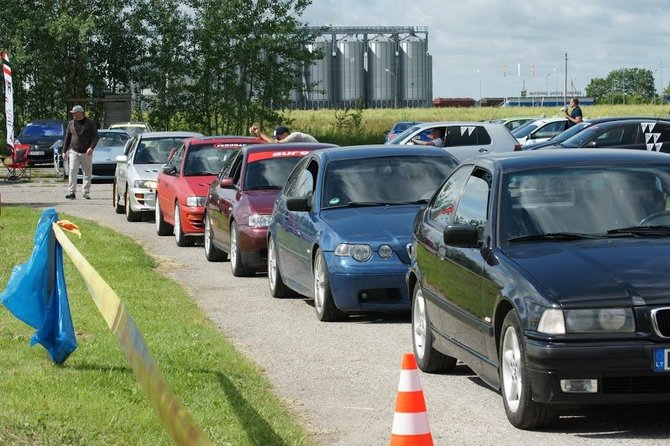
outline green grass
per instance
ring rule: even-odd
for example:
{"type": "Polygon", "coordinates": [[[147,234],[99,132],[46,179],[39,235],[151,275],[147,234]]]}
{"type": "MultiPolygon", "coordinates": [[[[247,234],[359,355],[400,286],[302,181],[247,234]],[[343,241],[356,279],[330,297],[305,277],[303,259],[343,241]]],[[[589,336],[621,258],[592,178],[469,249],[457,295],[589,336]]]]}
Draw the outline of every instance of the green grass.
{"type": "MultiPolygon", "coordinates": [[[[342,145],[383,143],[385,139],[385,130],[389,130],[396,121],[476,121],[502,118],[506,117],[543,116],[547,117],[560,116],[559,107],[482,107],[480,108],[414,108],[392,109],[362,109],[361,125],[357,128],[338,127],[336,116],[343,111],[327,110],[307,110],[291,111],[287,114],[291,130],[307,132],[315,136],[319,141],[336,143],[342,145]]],[[[584,118],[592,118],[610,116],[646,116],[669,117],[670,105],[595,105],[582,107],[584,118]]]]}
{"type": "MultiPolygon", "coordinates": [[[[59,218],[74,221],[81,228],[82,238],[69,236],[75,245],[124,302],[138,326],[157,365],[178,399],[216,445],[313,445],[313,441],[298,419],[273,392],[262,371],[234,349],[178,284],[159,273],[157,263],[131,240],[93,222],[62,214],[59,218]]],[[[66,279],[72,315],[79,346],[62,366],[53,365],[42,346],[28,347],[35,330],[16,319],[4,306],[0,306],[0,445],[168,445],[172,443],[136,380],[115,338],[97,309],[82,279],[68,258],[64,255],[66,279]]],[[[34,232],[40,213],[31,209],[4,206],[0,216],[0,287],[4,289],[13,266],[26,261],[32,250],[34,232]]]]}

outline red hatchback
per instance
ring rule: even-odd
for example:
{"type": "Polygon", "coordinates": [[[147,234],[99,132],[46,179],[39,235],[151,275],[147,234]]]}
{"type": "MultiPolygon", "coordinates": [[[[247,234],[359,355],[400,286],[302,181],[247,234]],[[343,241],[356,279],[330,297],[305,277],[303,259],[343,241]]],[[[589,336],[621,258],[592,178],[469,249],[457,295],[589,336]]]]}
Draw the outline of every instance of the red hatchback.
{"type": "Polygon", "coordinates": [[[155,218],[157,235],[169,235],[174,233],[177,246],[192,246],[197,236],[202,236],[204,229],[203,217],[205,200],[208,188],[225,162],[235,150],[248,144],[256,144],[263,141],[258,138],[239,136],[214,136],[210,137],[197,137],[188,139],[176,149],[158,175],[156,195],[155,218]]]}
{"type": "Polygon", "coordinates": [[[205,222],[205,254],[208,261],[222,261],[230,257],[231,272],[236,276],[246,276],[254,274],[258,270],[267,270],[267,229],[275,200],[289,175],[302,156],[313,150],[336,146],[331,144],[315,143],[284,143],[282,144],[264,144],[248,146],[234,153],[225,163],[217,179],[210,186],[205,205],[206,209],[205,222]]]}

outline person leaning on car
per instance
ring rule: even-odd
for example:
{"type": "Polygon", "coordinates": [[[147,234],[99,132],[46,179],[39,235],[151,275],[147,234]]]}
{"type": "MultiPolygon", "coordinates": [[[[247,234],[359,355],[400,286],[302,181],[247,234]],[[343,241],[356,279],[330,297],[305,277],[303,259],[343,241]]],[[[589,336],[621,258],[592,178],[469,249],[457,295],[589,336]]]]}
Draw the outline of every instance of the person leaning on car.
{"type": "Polygon", "coordinates": [[[579,105],[579,100],[576,98],[572,98],[569,105],[570,112],[568,114],[568,109],[564,108],[563,109],[565,116],[568,120],[569,123],[567,127],[570,127],[583,121],[583,116],[582,111],[579,105]]]}
{"type": "Polygon", "coordinates": [[[273,136],[272,138],[262,132],[257,126],[250,126],[249,132],[253,135],[263,139],[264,140],[269,143],[273,143],[280,142],[278,143],[299,142],[309,142],[314,143],[319,141],[312,136],[308,134],[300,132],[290,132],[288,128],[284,126],[279,126],[275,128],[273,136]]]}
{"type": "Polygon", "coordinates": [[[80,105],[75,105],[70,112],[73,116],[73,119],[69,121],[66,130],[63,146],[63,156],[68,156],[69,166],[69,179],[67,199],[76,199],[77,175],[80,165],[83,172],[83,181],[82,183],[83,195],[85,199],[90,199],[90,191],[92,172],[92,155],[99,138],[96,124],[84,115],[84,108],[80,105]]]}

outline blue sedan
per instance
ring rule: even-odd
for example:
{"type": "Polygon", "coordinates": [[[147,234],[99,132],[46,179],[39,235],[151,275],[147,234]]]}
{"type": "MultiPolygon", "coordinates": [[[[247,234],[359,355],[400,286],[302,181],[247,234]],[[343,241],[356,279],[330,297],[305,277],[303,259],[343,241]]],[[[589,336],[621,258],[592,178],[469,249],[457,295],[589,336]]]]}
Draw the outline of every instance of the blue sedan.
{"type": "Polygon", "coordinates": [[[404,281],[410,262],[407,247],[411,240],[413,221],[420,207],[425,205],[436,189],[455,168],[459,161],[442,149],[428,146],[411,148],[380,145],[325,149],[309,153],[296,165],[275,203],[268,233],[268,275],[271,294],[275,297],[284,297],[293,291],[314,299],[317,316],[321,321],[343,320],[349,314],[372,312],[401,312],[410,310],[410,301],[404,281]]]}

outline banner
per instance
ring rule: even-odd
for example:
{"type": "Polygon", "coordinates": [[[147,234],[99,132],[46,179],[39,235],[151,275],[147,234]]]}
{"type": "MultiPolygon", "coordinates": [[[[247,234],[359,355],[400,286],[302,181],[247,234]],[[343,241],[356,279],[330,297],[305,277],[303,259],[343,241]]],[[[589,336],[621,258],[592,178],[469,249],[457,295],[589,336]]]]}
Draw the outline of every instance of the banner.
{"type": "Polygon", "coordinates": [[[13,97],[12,74],[7,54],[4,50],[2,53],[2,62],[5,90],[5,110],[6,122],[7,144],[7,149],[13,153],[14,144],[13,111],[13,97]]]}

